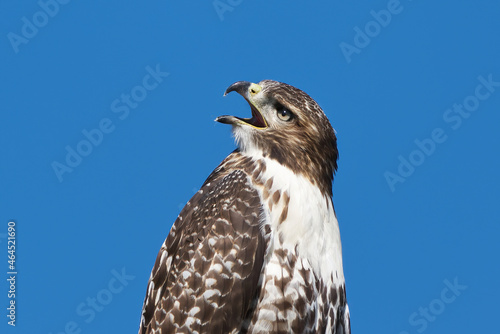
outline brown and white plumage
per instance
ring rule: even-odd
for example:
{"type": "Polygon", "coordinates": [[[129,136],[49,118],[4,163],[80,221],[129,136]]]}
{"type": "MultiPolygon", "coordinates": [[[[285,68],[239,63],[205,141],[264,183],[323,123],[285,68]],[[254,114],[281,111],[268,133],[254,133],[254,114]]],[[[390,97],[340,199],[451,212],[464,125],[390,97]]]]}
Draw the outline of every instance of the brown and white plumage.
{"type": "Polygon", "coordinates": [[[147,288],[139,333],[350,333],[349,313],[346,300],[339,229],[332,202],[332,179],[337,166],[337,150],[335,133],[324,113],[314,100],[297,88],[278,82],[266,80],[256,84],[238,82],[230,86],[226,92],[236,91],[247,100],[252,110],[252,118],[244,119],[231,116],[220,116],[217,121],[232,124],[239,147],[218,166],[180,213],[158,255],[147,288]]]}

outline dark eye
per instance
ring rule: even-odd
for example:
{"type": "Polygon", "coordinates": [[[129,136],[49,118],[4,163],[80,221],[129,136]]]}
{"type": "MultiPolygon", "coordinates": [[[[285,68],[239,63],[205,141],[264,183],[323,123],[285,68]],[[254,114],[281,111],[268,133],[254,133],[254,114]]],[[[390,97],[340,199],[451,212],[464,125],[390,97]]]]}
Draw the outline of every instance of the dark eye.
{"type": "Polygon", "coordinates": [[[279,108],[277,111],[277,115],[280,120],[285,121],[289,121],[293,119],[293,113],[288,110],[283,108],[279,108]]]}

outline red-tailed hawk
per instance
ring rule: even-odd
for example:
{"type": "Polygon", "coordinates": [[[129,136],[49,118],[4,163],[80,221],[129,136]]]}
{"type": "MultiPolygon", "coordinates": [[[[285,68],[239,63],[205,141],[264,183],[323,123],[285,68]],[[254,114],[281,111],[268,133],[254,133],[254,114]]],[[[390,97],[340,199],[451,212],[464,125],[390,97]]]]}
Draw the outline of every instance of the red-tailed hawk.
{"type": "Polygon", "coordinates": [[[303,91],[286,84],[265,79],[258,84],[237,81],[227,89],[225,94],[235,91],[244,97],[251,107],[252,118],[220,116],[215,121],[231,124],[238,146],[211,174],[200,189],[182,210],[160,250],[150,277],[144,303],[139,333],[336,333],[350,333],[349,311],[346,301],[340,234],[332,200],[332,180],[337,167],[338,155],[335,132],[319,105],[303,91]]]}

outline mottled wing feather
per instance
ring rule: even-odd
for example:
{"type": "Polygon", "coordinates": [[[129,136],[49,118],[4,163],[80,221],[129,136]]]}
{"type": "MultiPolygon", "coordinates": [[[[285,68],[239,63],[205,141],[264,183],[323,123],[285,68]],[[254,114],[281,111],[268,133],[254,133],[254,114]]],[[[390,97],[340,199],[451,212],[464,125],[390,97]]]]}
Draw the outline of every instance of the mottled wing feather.
{"type": "Polygon", "coordinates": [[[334,294],[330,293],[328,300],[330,305],[328,316],[331,322],[335,326],[333,334],[351,334],[350,325],[350,316],[346,298],[345,283],[337,289],[339,290],[334,294]],[[337,295],[333,298],[332,297],[333,295],[337,295]]]}
{"type": "Polygon", "coordinates": [[[219,177],[212,175],[181,212],[157,257],[150,279],[145,300],[139,333],[227,333],[240,330],[242,325],[251,315],[252,302],[256,298],[266,245],[260,226],[262,207],[258,193],[251,185],[246,174],[238,169],[219,177]]]}
{"type": "Polygon", "coordinates": [[[350,323],[350,316],[347,304],[343,305],[345,306],[339,308],[340,318],[338,322],[338,325],[335,333],[342,334],[351,334],[350,323]]]}

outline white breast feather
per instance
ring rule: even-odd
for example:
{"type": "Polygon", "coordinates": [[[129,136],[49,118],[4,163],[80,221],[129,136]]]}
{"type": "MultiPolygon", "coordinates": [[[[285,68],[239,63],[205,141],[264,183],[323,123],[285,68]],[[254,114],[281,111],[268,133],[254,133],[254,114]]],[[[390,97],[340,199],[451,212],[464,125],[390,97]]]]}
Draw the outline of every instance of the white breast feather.
{"type": "MultiPolygon", "coordinates": [[[[269,224],[274,233],[274,240],[270,241],[277,246],[280,231],[283,237],[283,243],[281,247],[293,250],[297,247],[300,257],[307,260],[314,272],[326,282],[333,282],[337,287],[344,283],[342,260],[342,250],[338,222],[332,205],[327,205],[327,200],[317,186],[313,185],[307,178],[296,174],[288,168],[269,158],[263,158],[258,150],[248,150],[244,153],[256,159],[264,159],[266,166],[262,181],[265,183],[269,178],[273,178],[271,194],[277,190],[288,193],[290,198],[287,219],[279,225],[279,219],[283,205],[283,200],[270,211],[267,202],[263,200],[265,212],[264,224],[269,224]]],[[[271,244],[271,249],[275,248],[271,244]]]]}

